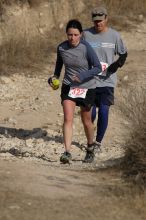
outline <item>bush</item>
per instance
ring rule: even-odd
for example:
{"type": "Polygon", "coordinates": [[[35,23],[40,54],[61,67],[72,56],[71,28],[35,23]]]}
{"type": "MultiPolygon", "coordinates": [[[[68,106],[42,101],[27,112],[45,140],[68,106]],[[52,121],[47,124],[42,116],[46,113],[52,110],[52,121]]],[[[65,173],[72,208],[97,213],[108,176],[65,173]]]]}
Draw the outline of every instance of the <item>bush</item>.
{"type": "Polygon", "coordinates": [[[127,92],[126,90],[122,97],[126,97],[123,104],[122,112],[126,115],[128,120],[132,123],[129,129],[131,129],[131,134],[129,137],[129,139],[125,145],[125,157],[123,163],[121,164],[124,174],[125,177],[131,180],[135,183],[137,183],[141,185],[146,186],[146,113],[146,90],[144,85],[140,86],[136,86],[128,91],[127,92]]]}

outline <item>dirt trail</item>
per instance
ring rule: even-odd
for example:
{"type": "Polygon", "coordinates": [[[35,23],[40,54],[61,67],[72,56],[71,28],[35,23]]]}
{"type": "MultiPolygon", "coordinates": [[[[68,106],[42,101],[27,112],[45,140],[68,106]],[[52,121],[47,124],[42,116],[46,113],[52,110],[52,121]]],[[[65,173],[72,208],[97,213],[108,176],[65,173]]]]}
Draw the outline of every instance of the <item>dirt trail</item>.
{"type": "Polygon", "coordinates": [[[76,169],[64,166],[51,166],[47,164],[40,164],[32,162],[24,163],[21,161],[14,162],[4,161],[0,161],[1,170],[0,175],[1,190],[0,191],[0,219],[4,220],[11,219],[19,220],[20,219],[26,220],[30,219],[45,220],[52,219],[59,220],[86,219],[84,220],[93,219],[104,219],[102,220],[111,219],[119,220],[126,219],[137,219],[141,220],[145,218],[146,213],[145,208],[145,198],[142,196],[136,196],[135,191],[130,190],[125,184],[121,182],[120,174],[112,170],[97,172],[93,172],[85,170],[76,169]]]}
{"type": "Polygon", "coordinates": [[[111,220],[115,219],[119,220],[128,219],[144,219],[146,215],[145,206],[145,196],[137,196],[133,190],[129,188],[127,184],[122,181],[120,173],[113,169],[103,170],[98,168],[103,168],[110,165],[123,156],[124,152],[124,146],[129,133],[130,122],[121,112],[119,106],[121,99],[121,91],[129,86],[134,86],[138,83],[145,83],[146,64],[143,58],[146,56],[146,48],[140,45],[145,45],[145,37],[144,24],[136,28],[142,32],[135,32],[135,38],[131,38],[131,33],[122,33],[129,49],[129,56],[126,65],[119,72],[119,79],[118,86],[116,90],[116,104],[111,108],[109,125],[107,133],[103,143],[102,152],[96,155],[96,159],[94,165],[86,165],[81,162],[86,153],[79,148],[79,144],[85,144],[86,140],[84,134],[83,128],[80,122],[79,109],[76,110],[74,125],[74,134],[72,148],[73,160],[71,165],[61,165],[59,161],[59,156],[64,150],[62,143],[62,120],[63,116],[60,101],[60,90],[52,91],[47,84],[48,72],[53,72],[53,64],[43,67],[41,74],[29,75],[30,74],[17,73],[9,77],[1,76],[0,81],[1,85],[0,90],[0,166],[0,219],[5,220],[33,219],[44,220],[52,219],[56,220],[61,219],[107,219],[111,220]],[[141,33],[141,43],[139,40],[139,33],[141,33]]]}

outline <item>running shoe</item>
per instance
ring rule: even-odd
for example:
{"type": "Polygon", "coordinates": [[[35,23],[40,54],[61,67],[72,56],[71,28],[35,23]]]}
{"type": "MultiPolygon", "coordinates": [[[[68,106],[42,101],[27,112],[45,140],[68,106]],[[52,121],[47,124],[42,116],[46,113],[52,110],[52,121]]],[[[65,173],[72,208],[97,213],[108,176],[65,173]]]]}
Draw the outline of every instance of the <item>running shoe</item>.
{"type": "Polygon", "coordinates": [[[60,160],[60,162],[64,164],[69,163],[70,163],[70,161],[72,158],[71,153],[67,152],[65,152],[61,155],[60,160]]]}
{"type": "Polygon", "coordinates": [[[96,142],[87,146],[86,153],[85,157],[83,161],[85,163],[92,163],[94,161],[95,153],[100,152],[101,151],[100,146],[101,148],[101,143],[100,143],[96,141],[96,142]]]}
{"type": "Polygon", "coordinates": [[[94,152],[89,151],[87,150],[85,157],[83,161],[85,163],[92,163],[94,160],[94,156],[95,158],[94,152]]]}

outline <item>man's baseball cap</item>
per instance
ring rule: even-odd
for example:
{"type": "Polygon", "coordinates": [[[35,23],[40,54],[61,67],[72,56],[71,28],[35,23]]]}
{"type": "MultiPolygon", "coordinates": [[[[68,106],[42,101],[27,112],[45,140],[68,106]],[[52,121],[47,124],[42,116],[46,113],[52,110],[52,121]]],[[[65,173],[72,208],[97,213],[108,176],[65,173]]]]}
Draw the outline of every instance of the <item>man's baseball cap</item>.
{"type": "Polygon", "coordinates": [[[107,17],[107,12],[106,8],[101,6],[102,7],[97,7],[92,10],[92,21],[100,20],[104,20],[105,18],[106,15],[107,17]]]}

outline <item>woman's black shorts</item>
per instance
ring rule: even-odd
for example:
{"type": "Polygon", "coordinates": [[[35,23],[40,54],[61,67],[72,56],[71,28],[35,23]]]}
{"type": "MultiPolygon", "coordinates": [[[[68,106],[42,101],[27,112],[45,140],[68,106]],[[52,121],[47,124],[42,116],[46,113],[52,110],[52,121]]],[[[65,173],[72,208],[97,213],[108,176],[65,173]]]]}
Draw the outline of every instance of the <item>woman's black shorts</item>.
{"type": "Polygon", "coordinates": [[[65,100],[71,100],[75,102],[76,104],[76,106],[80,106],[89,108],[89,109],[94,105],[95,97],[95,91],[96,93],[95,89],[88,89],[87,93],[85,98],[72,98],[69,96],[68,95],[70,90],[70,86],[63,84],[61,90],[61,102],[63,102],[65,100]]]}

